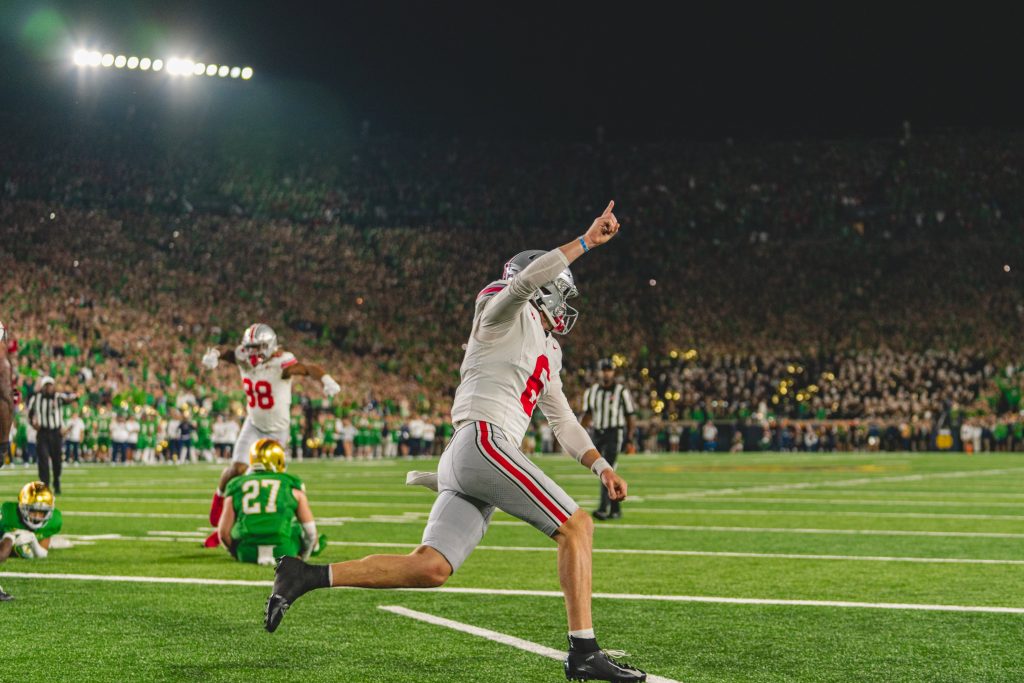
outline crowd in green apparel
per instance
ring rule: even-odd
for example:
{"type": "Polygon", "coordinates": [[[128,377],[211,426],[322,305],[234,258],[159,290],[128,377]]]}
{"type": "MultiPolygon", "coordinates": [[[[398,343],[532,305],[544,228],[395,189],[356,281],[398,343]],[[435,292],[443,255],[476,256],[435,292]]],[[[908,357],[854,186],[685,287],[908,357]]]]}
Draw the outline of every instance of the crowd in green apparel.
{"type": "Polygon", "coordinates": [[[159,126],[104,128],[53,131],[0,141],[4,186],[0,223],[3,317],[17,337],[39,341],[41,357],[27,372],[52,371],[96,406],[116,406],[115,396],[132,395],[131,406],[172,405],[183,390],[207,397],[238,383],[230,368],[206,376],[194,366],[205,345],[231,343],[254,318],[273,323],[291,351],[325,365],[343,386],[342,402],[359,406],[405,401],[411,412],[435,415],[450,403],[476,290],[495,277],[506,257],[525,246],[552,246],[553,235],[577,229],[605,204],[592,188],[613,188],[625,229],[613,247],[573,264],[580,286],[581,322],[566,341],[567,392],[577,401],[595,359],[615,353],[647,416],[667,420],[739,418],[765,407],[776,418],[923,420],[955,403],[961,410],[1006,416],[1004,401],[977,407],[1016,361],[1024,325],[1024,301],[1015,279],[1021,254],[1020,134],[943,134],[887,140],[766,143],[547,145],[367,139],[345,157],[309,148],[288,159],[249,159],[195,141],[161,156],[159,126]],[[91,368],[96,378],[78,384],[68,364],[91,368]],[[670,353],[693,348],[699,356],[680,364],[670,353]]]}

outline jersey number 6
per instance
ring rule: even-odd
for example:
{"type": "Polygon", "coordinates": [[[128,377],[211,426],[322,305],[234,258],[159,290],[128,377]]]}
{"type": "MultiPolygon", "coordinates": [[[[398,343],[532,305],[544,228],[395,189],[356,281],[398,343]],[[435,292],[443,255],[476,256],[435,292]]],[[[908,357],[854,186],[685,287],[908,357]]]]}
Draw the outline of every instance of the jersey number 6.
{"type": "Polygon", "coordinates": [[[549,361],[546,355],[540,355],[537,360],[533,371],[531,375],[527,380],[526,387],[520,398],[523,409],[528,416],[532,416],[538,401],[544,389],[545,382],[542,378],[543,373],[547,375],[547,380],[550,381],[550,372],[549,361]]]}
{"type": "Polygon", "coordinates": [[[274,407],[274,401],[271,385],[266,381],[261,380],[254,383],[249,379],[245,378],[243,383],[248,400],[248,406],[251,407],[257,406],[261,409],[269,409],[274,407]]]}

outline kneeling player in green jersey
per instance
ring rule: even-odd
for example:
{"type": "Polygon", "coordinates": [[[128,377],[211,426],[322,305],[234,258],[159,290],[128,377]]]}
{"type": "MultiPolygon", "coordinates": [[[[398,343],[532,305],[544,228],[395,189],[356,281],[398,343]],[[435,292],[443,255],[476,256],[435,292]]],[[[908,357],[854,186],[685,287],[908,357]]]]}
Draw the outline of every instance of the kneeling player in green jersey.
{"type": "Polygon", "coordinates": [[[285,451],[281,444],[271,439],[259,439],[250,449],[250,466],[248,472],[231,480],[225,491],[225,502],[218,529],[221,542],[238,561],[270,565],[283,556],[308,558],[319,553],[326,545],[326,537],[319,534],[301,480],[285,472],[285,451]]]}
{"type": "MultiPolygon", "coordinates": [[[[62,517],[60,511],[55,508],[54,495],[48,486],[37,480],[26,485],[20,491],[17,502],[5,502],[0,507],[0,564],[13,554],[19,557],[30,559],[41,559],[47,556],[51,537],[60,532],[62,525],[62,517]]],[[[0,601],[12,600],[12,596],[6,593],[0,587],[0,601]]]]}

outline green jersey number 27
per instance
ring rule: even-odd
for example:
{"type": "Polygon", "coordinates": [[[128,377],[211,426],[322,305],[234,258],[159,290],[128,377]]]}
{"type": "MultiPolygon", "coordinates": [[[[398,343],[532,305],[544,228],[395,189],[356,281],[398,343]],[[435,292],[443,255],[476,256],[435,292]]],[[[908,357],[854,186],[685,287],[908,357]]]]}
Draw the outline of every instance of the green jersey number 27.
{"type": "Polygon", "coordinates": [[[262,478],[247,480],[242,486],[242,512],[248,515],[265,513],[272,514],[277,512],[277,498],[281,483],[280,479],[272,478],[262,478]],[[263,489],[269,489],[269,494],[264,500],[263,489]]]}

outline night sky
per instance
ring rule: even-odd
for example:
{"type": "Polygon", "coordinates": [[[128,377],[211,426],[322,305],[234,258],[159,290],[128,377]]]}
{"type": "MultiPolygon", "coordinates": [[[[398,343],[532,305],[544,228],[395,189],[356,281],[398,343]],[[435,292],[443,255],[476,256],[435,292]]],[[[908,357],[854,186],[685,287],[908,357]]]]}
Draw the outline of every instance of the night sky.
{"type": "Polygon", "coordinates": [[[668,137],[702,139],[735,136],[778,138],[894,134],[905,118],[917,127],[1019,127],[1023,119],[1020,35],[1024,14],[992,13],[970,4],[959,9],[867,9],[859,4],[840,9],[827,2],[799,8],[795,5],[709,3],[702,8],[636,3],[361,2],[304,9],[317,3],[253,2],[65,2],[49,4],[27,1],[3,7],[3,61],[42,68],[42,51],[30,51],[25,24],[39,10],[58,13],[65,36],[113,51],[182,49],[205,54],[207,61],[252,64],[262,84],[301,85],[336,100],[356,120],[366,118],[378,129],[417,134],[589,136],[599,123],[615,138],[668,137]]]}

